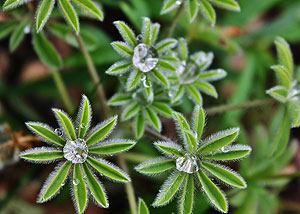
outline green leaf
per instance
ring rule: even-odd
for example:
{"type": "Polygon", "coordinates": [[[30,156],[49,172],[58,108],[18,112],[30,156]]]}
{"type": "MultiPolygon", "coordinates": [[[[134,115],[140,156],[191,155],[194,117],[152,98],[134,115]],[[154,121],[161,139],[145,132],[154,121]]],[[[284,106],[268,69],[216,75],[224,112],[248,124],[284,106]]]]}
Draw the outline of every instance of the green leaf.
{"type": "Polygon", "coordinates": [[[21,5],[25,4],[25,3],[29,1],[27,0],[6,0],[3,6],[3,10],[7,10],[12,9],[21,5]]]}
{"type": "Polygon", "coordinates": [[[83,8],[91,14],[101,21],[103,20],[104,16],[102,11],[90,0],[72,0],[72,2],[76,3],[78,5],[83,8]]]}
{"type": "Polygon", "coordinates": [[[242,158],[248,155],[251,151],[251,147],[243,145],[234,145],[236,146],[228,147],[227,147],[225,151],[220,150],[210,154],[211,153],[205,154],[203,155],[203,159],[216,160],[234,160],[242,158]]]}
{"type": "Polygon", "coordinates": [[[17,23],[17,21],[4,21],[6,22],[1,22],[0,25],[0,39],[2,39],[9,35],[16,27],[17,23]]]}
{"type": "Polygon", "coordinates": [[[132,31],[128,25],[121,21],[115,21],[114,24],[118,30],[120,34],[126,43],[127,42],[131,47],[135,47],[137,44],[137,43],[134,32],[132,31]]]}
{"type": "Polygon", "coordinates": [[[86,145],[89,146],[90,146],[102,140],[109,135],[115,126],[117,122],[117,115],[106,120],[99,124],[90,131],[88,137],[86,141],[86,145]]]}
{"type": "Polygon", "coordinates": [[[292,128],[294,128],[300,126],[300,104],[298,100],[291,100],[293,101],[289,101],[287,105],[288,109],[289,116],[292,122],[292,128]]]}
{"type": "Polygon", "coordinates": [[[172,104],[173,103],[179,101],[182,97],[185,91],[184,87],[181,85],[180,85],[175,92],[173,96],[171,92],[172,97],[171,95],[172,104]]]}
{"type": "Polygon", "coordinates": [[[183,132],[185,137],[187,140],[188,145],[188,149],[191,153],[192,152],[197,148],[197,140],[195,136],[194,137],[195,133],[190,132],[192,131],[184,130],[183,132]]]}
{"type": "Polygon", "coordinates": [[[273,65],[275,66],[271,66],[271,69],[275,71],[276,75],[277,78],[280,84],[287,88],[291,87],[290,86],[291,77],[289,72],[286,68],[285,66],[279,65],[273,65]]]}
{"type": "Polygon", "coordinates": [[[169,84],[165,76],[160,72],[156,69],[153,69],[151,72],[151,73],[156,80],[158,80],[159,83],[164,86],[168,88],[169,86],[169,84]]]}
{"type": "Polygon", "coordinates": [[[146,44],[150,45],[151,41],[151,22],[149,18],[145,17],[141,18],[143,19],[142,29],[143,43],[146,44]]]}
{"type": "Polygon", "coordinates": [[[41,1],[36,13],[36,28],[37,32],[41,31],[43,28],[45,24],[49,18],[52,12],[55,2],[55,0],[43,0],[41,1]]]}
{"type": "Polygon", "coordinates": [[[166,104],[162,102],[156,101],[155,101],[151,104],[151,108],[152,108],[157,112],[162,115],[166,116],[170,116],[171,117],[173,113],[172,109],[166,104]]]}
{"type": "Polygon", "coordinates": [[[100,175],[103,175],[111,179],[121,182],[129,182],[130,180],[130,179],[126,173],[124,172],[119,168],[110,163],[103,159],[97,159],[97,160],[89,156],[86,159],[88,163],[100,173],[100,175]]]}
{"type": "Polygon", "coordinates": [[[177,57],[169,55],[161,55],[163,56],[159,56],[158,58],[164,61],[166,61],[170,63],[176,64],[179,63],[179,59],[177,57]]]}
{"type": "Polygon", "coordinates": [[[134,125],[135,135],[136,139],[137,139],[141,138],[144,132],[145,120],[144,116],[144,112],[143,111],[139,111],[138,115],[136,116],[134,125]]]}
{"type": "Polygon", "coordinates": [[[188,123],[182,114],[178,113],[179,112],[174,112],[173,115],[174,119],[179,126],[180,129],[183,130],[190,130],[190,127],[188,123]]]}
{"type": "Polygon", "coordinates": [[[284,88],[286,87],[280,86],[276,86],[266,91],[267,95],[268,94],[275,99],[280,102],[285,103],[287,99],[288,93],[288,89],[284,88]]]}
{"type": "Polygon", "coordinates": [[[275,41],[275,43],[279,60],[279,63],[287,68],[290,74],[290,77],[294,76],[293,75],[293,58],[289,45],[283,38],[279,37],[277,37],[275,41]]]}
{"type": "Polygon", "coordinates": [[[83,177],[82,171],[80,166],[82,165],[80,164],[76,163],[78,164],[74,164],[73,173],[73,186],[74,200],[76,207],[76,209],[79,213],[83,213],[86,207],[88,202],[87,193],[87,189],[84,178],[83,177]]]}
{"type": "Polygon", "coordinates": [[[221,79],[223,79],[227,74],[225,70],[221,69],[215,69],[217,70],[212,70],[203,72],[198,75],[198,77],[200,80],[211,81],[215,81],[221,79]]]}
{"type": "Polygon", "coordinates": [[[185,85],[185,88],[187,92],[194,102],[199,105],[202,105],[202,97],[198,90],[197,90],[195,86],[191,85],[185,85]]]}
{"type": "Polygon", "coordinates": [[[125,43],[123,42],[112,42],[111,44],[116,51],[122,56],[126,57],[130,56],[133,56],[133,52],[132,48],[125,43]]]}
{"type": "Polygon", "coordinates": [[[200,8],[202,12],[208,20],[212,26],[214,26],[216,21],[216,14],[214,9],[211,5],[207,0],[201,0],[200,3],[200,8]]]}
{"type": "Polygon", "coordinates": [[[162,53],[173,48],[177,45],[177,40],[172,38],[169,38],[165,39],[156,44],[155,47],[158,53],[162,53]]]}
{"type": "Polygon", "coordinates": [[[160,24],[156,23],[155,23],[151,25],[151,38],[150,45],[156,44],[154,43],[156,42],[159,32],[160,28],[160,24]]]}
{"type": "Polygon", "coordinates": [[[240,11],[240,7],[238,3],[234,0],[208,0],[217,6],[222,7],[226,9],[239,12],[240,11]]]}
{"type": "Polygon", "coordinates": [[[64,155],[62,151],[60,150],[55,149],[53,148],[42,147],[38,148],[30,149],[23,151],[25,152],[20,153],[20,157],[27,160],[37,162],[44,162],[48,163],[55,160],[59,158],[63,158],[64,155]]]}
{"type": "Polygon", "coordinates": [[[197,105],[198,106],[195,106],[192,117],[193,123],[192,121],[193,126],[193,130],[197,133],[197,138],[200,139],[202,139],[201,138],[205,124],[205,113],[202,107],[197,105]]]}
{"type": "Polygon", "coordinates": [[[59,68],[62,66],[62,60],[60,56],[56,50],[51,43],[50,43],[42,32],[38,33],[33,33],[33,40],[32,40],[35,51],[41,60],[41,61],[47,65],[52,67],[59,68]]]}
{"type": "Polygon", "coordinates": [[[40,192],[39,196],[37,200],[38,203],[42,203],[47,201],[51,199],[56,194],[57,194],[62,185],[65,181],[69,173],[69,171],[72,165],[72,162],[68,161],[63,162],[65,163],[59,164],[57,165],[55,169],[49,176],[43,186],[40,192]]]}
{"type": "Polygon", "coordinates": [[[36,122],[27,122],[26,125],[32,132],[36,134],[43,139],[44,139],[48,142],[54,143],[55,144],[59,146],[64,146],[65,144],[65,140],[59,136],[54,132],[52,128],[45,124],[36,122]]]}
{"type": "Polygon", "coordinates": [[[23,40],[25,35],[24,30],[27,24],[27,22],[21,22],[15,29],[12,34],[10,38],[9,45],[10,52],[13,52],[20,44],[22,40],[23,40]]]}
{"type": "Polygon", "coordinates": [[[180,200],[180,208],[179,213],[182,214],[191,214],[193,209],[194,197],[194,176],[191,174],[187,174],[184,184],[181,197],[180,200]]]}
{"type": "Polygon", "coordinates": [[[203,153],[213,151],[217,149],[221,148],[233,142],[238,136],[239,132],[239,128],[233,128],[223,131],[219,132],[213,135],[206,139],[203,145],[199,147],[198,151],[199,153],[203,153]]]}
{"type": "Polygon", "coordinates": [[[129,71],[133,68],[133,66],[132,62],[131,62],[127,60],[123,60],[125,61],[121,61],[114,63],[111,67],[110,66],[106,72],[107,74],[112,75],[121,75],[129,71]]]}
{"type": "Polygon", "coordinates": [[[175,172],[177,173],[173,173],[164,183],[159,191],[159,193],[156,198],[153,204],[151,204],[155,207],[163,206],[163,205],[167,203],[174,197],[176,193],[180,188],[185,178],[185,174],[187,173],[181,172],[175,172]]]}
{"type": "Polygon", "coordinates": [[[179,145],[172,142],[165,142],[159,141],[154,143],[155,147],[161,152],[169,156],[173,156],[182,157],[184,156],[184,154],[183,150],[179,145]]]}
{"type": "Polygon", "coordinates": [[[146,107],[145,110],[148,120],[153,127],[159,132],[161,131],[161,122],[157,115],[156,116],[155,112],[150,109],[151,108],[146,107]]]}
{"type": "Polygon", "coordinates": [[[231,170],[232,169],[227,169],[223,166],[211,163],[206,161],[202,161],[202,167],[213,175],[217,177],[217,178],[230,185],[239,188],[246,188],[247,186],[247,185],[243,179],[236,173],[231,170]]]}
{"type": "Polygon", "coordinates": [[[176,69],[173,65],[166,61],[159,59],[157,64],[157,68],[158,67],[163,70],[173,72],[177,71],[176,70],[176,69]]]}
{"type": "Polygon", "coordinates": [[[76,12],[71,4],[69,0],[58,0],[58,3],[60,7],[61,11],[65,17],[67,21],[73,29],[75,32],[79,32],[79,23],[78,18],[76,12]]]}
{"type": "Polygon", "coordinates": [[[195,81],[193,85],[195,86],[201,91],[206,94],[211,96],[215,98],[218,98],[218,95],[214,86],[211,84],[207,82],[201,81],[195,81]]]}
{"type": "MultiPolygon", "coordinates": [[[[196,18],[198,11],[199,7],[198,5],[199,1],[197,0],[186,0],[186,9],[187,7],[186,11],[188,16],[189,21],[192,22],[194,22],[192,21],[196,18]]],[[[202,3],[202,0],[201,1],[202,3]]]]}
{"type": "Polygon", "coordinates": [[[139,111],[141,107],[139,103],[133,102],[135,103],[133,103],[126,107],[122,113],[121,120],[122,118],[122,122],[123,121],[127,120],[135,116],[139,111]]]}
{"type": "Polygon", "coordinates": [[[142,72],[138,69],[135,69],[135,70],[131,72],[126,84],[126,88],[127,90],[131,90],[135,88],[140,82],[142,76],[142,72]]]}
{"type": "Polygon", "coordinates": [[[171,169],[175,167],[176,164],[174,159],[159,158],[155,158],[144,162],[135,167],[135,169],[141,173],[146,174],[156,174],[164,172],[171,169]]]}
{"type": "Polygon", "coordinates": [[[160,14],[164,14],[169,12],[173,10],[179,6],[177,3],[177,0],[164,0],[162,8],[160,14]]]}
{"type": "Polygon", "coordinates": [[[109,206],[106,194],[105,193],[104,189],[100,182],[94,174],[93,176],[93,174],[86,163],[83,163],[82,166],[83,166],[83,170],[86,176],[86,182],[90,191],[92,196],[98,204],[102,207],[106,208],[109,206]]]}
{"type": "Polygon", "coordinates": [[[94,146],[90,147],[89,148],[89,153],[91,153],[101,155],[111,155],[119,153],[124,152],[132,148],[136,143],[135,141],[122,139],[113,139],[115,140],[111,140],[104,142],[102,142],[94,146]]]}
{"type": "Polygon", "coordinates": [[[290,127],[291,125],[289,117],[288,112],[289,111],[285,110],[281,123],[277,132],[268,156],[274,158],[276,158],[280,156],[285,150],[289,140],[290,132],[290,127]]]}
{"type": "Polygon", "coordinates": [[[75,140],[77,138],[76,135],[75,130],[73,126],[72,122],[70,118],[66,113],[59,109],[52,109],[54,113],[56,118],[57,118],[58,122],[65,133],[70,140],[75,140]]]}
{"type": "Polygon", "coordinates": [[[206,53],[202,51],[200,51],[191,55],[191,57],[190,57],[194,63],[198,65],[198,68],[199,72],[203,71],[208,68],[211,64],[213,60],[214,56],[212,52],[206,53]]]}
{"type": "Polygon", "coordinates": [[[88,99],[85,95],[83,95],[77,118],[78,118],[78,135],[77,133],[78,138],[82,138],[83,139],[90,125],[91,118],[92,116],[92,112],[90,103],[88,99]]]}
{"type": "Polygon", "coordinates": [[[143,199],[139,198],[138,207],[138,214],[150,214],[147,206],[143,199]]]}
{"type": "Polygon", "coordinates": [[[222,212],[227,213],[228,209],[228,206],[224,195],[218,187],[204,174],[202,170],[199,170],[197,174],[197,176],[202,186],[205,193],[210,201],[216,208],[222,212]]]}
{"type": "Polygon", "coordinates": [[[118,106],[123,105],[131,101],[132,100],[132,96],[129,94],[121,93],[117,93],[119,94],[115,94],[108,102],[108,105],[114,106],[118,106]]]}
{"type": "Polygon", "coordinates": [[[144,90],[144,94],[148,102],[152,102],[153,98],[152,82],[149,77],[149,75],[145,74],[146,78],[144,79],[143,86],[144,90]]]}
{"type": "Polygon", "coordinates": [[[188,57],[188,50],[187,41],[183,38],[179,38],[178,43],[178,47],[177,47],[179,55],[180,60],[182,60],[186,61],[188,57]]]}

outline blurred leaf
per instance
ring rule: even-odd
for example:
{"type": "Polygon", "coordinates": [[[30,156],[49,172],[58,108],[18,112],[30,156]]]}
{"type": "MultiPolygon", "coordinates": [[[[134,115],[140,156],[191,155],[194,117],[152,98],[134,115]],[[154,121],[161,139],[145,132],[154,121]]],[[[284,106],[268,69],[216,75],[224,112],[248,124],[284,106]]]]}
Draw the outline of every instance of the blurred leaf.
{"type": "Polygon", "coordinates": [[[49,18],[53,9],[55,2],[55,0],[41,0],[41,1],[36,13],[36,28],[37,32],[41,31],[43,28],[45,24],[49,18]]]}
{"type": "Polygon", "coordinates": [[[27,24],[27,22],[21,22],[14,30],[10,38],[9,45],[10,52],[13,52],[19,45],[23,39],[25,35],[24,30],[27,24]]]}

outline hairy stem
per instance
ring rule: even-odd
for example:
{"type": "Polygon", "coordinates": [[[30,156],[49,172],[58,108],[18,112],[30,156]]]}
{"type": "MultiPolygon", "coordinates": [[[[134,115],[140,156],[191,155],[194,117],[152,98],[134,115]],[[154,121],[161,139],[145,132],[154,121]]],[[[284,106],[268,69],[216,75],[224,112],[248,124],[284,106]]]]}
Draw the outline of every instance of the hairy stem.
{"type": "Polygon", "coordinates": [[[233,110],[245,108],[250,108],[259,107],[265,105],[269,105],[275,102],[274,99],[270,98],[265,98],[267,99],[261,99],[250,101],[245,102],[236,104],[227,104],[214,107],[207,108],[206,111],[207,115],[212,115],[221,113],[233,110]]]}
{"type": "Polygon", "coordinates": [[[93,82],[96,87],[97,94],[100,104],[103,115],[103,118],[107,118],[109,113],[109,111],[105,95],[103,88],[100,82],[100,78],[97,73],[96,68],[88,51],[84,42],[82,38],[79,34],[74,33],[75,36],[79,45],[79,47],[83,55],[87,65],[89,73],[91,77],[93,82]]]}
{"type": "Polygon", "coordinates": [[[65,107],[66,107],[67,110],[71,115],[74,111],[74,107],[71,98],[68,93],[65,85],[62,78],[60,73],[58,69],[54,68],[50,68],[50,71],[53,77],[53,79],[60,95],[65,107]]]}
{"type": "MultiPolygon", "coordinates": [[[[136,200],[134,192],[134,188],[133,187],[132,182],[127,182],[129,183],[125,183],[125,189],[128,199],[129,205],[131,212],[131,214],[137,214],[137,207],[136,200]]],[[[125,160],[122,154],[117,156],[118,162],[119,164],[122,169],[126,172],[128,172],[128,171],[125,160]]]]}
{"type": "Polygon", "coordinates": [[[184,3],[182,3],[178,9],[174,18],[169,29],[168,34],[167,32],[167,37],[171,37],[173,34],[178,21],[180,16],[183,11],[184,7],[184,3]]]}

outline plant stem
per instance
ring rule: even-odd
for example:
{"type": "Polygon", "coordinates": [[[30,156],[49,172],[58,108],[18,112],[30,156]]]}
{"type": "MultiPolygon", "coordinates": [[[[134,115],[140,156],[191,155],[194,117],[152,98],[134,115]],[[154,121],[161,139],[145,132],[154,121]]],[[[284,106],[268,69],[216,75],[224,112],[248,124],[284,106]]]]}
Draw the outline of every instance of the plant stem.
{"type": "Polygon", "coordinates": [[[250,101],[245,102],[236,104],[227,104],[214,107],[207,108],[206,110],[206,114],[208,115],[212,115],[221,113],[233,110],[244,108],[250,108],[262,106],[271,104],[275,102],[274,99],[270,98],[265,98],[267,99],[261,99],[250,101]]]}
{"type": "Polygon", "coordinates": [[[164,141],[170,141],[170,139],[165,136],[164,136],[157,132],[152,130],[147,127],[145,129],[145,134],[154,138],[155,139],[156,139],[164,141]]]}
{"type": "Polygon", "coordinates": [[[79,34],[75,33],[74,34],[75,36],[79,45],[79,47],[83,55],[87,65],[89,73],[96,88],[98,97],[103,115],[103,118],[107,118],[108,117],[109,111],[105,95],[103,88],[100,82],[100,78],[97,73],[96,68],[88,51],[84,42],[82,38],[79,34]]]}
{"type": "MultiPolygon", "coordinates": [[[[125,189],[128,199],[129,205],[131,212],[131,214],[137,214],[137,207],[136,200],[134,192],[134,188],[133,187],[132,182],[127,182],[129,183],[125,183],[125,189]]],[[[122,155],[118,155],[117,157],[119,165],[125,172],[129,172],[128,171],[124,157],[122,155]]]]}
{"type": "Polygon", "coordinates": [[[63,102],[68,112],[71,114],[74,112],[74,106],[73,106],[71,98],[68,93],[65,85],[62,78],[60,73],[58,69],[54,68],[50,68],[50,71],[53,77],[53,79],[60,95],[63,102]]]}
{"type": "Polygon", "coordinates": [[[172,22],[168,32],[167,35],[167,37],[171,37],[172,36],[175,29],[177,23],[182,12],[184,8],[184,3],[181,3],[180,7],[178,9],[172,22]]]}

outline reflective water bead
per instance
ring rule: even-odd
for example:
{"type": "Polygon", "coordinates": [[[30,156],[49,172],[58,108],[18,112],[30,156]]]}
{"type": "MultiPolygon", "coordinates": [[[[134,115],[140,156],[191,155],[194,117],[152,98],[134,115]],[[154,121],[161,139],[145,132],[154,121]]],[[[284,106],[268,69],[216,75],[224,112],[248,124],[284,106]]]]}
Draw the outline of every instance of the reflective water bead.
{"type": "Polygon", "coordinates": [[[134,54],[132,60],[134,66],[143,72],[148,72],[156,67],[156,66],[158,62],[158,55],[156,50],[152,46],[141,43],[134,48],[134,54]]]}
{"type": "Polygon", "coordinates": [[[54,130],[55,132],[58,136],[62,136],[63,134],[62,130],[58,128],[57,128],[54,130]]]}
{"type": "Polygon", "coordinates": [[[178,69],[176,70],[179,75],[181,75],[184,71],[186,67],[186,61],[181,61],[179,67],[178,65],[178,69]]]}
{"type": "Polygon", "coordinates": [[[197,157],[196,157],[192,155],[185,155],[187,156],[177,158],[176,161],[176,168],[179,172],[180,171],[186,172],[190,174],[198,171],[199,169],[197,162],[197,157]]]}
{"type": "Polygon", "coordinates": [[[86,124],[84,123],[83,123],[79,126],[83,129],[86,128],[86,124]]]}
{"type": "Polygon", "coordinates": [[[78,185],[80,181],[76,178],[77,179],[73,179],[73,185],[78,185]]]}
{"type": "Polygon", "coordinates": [[[74,141],[70,140],[67,141],[66,144],[63,149],[64,155],[65,158],[73,163],[81,163],[85,162],[86,159],[88,154],[88,148],[86,144],[85,140],[79,138],[75,140],[74,141]]]}

